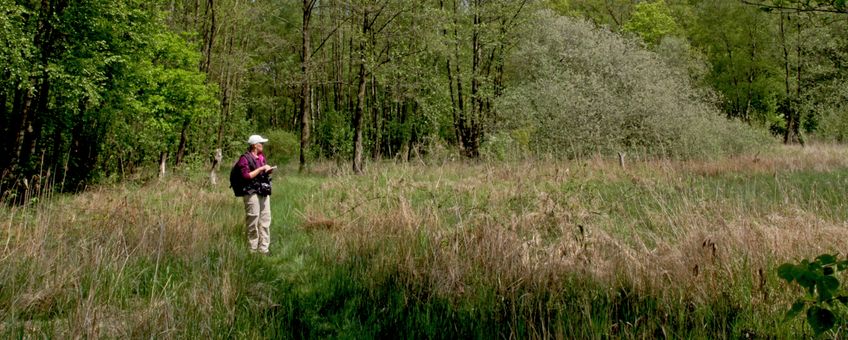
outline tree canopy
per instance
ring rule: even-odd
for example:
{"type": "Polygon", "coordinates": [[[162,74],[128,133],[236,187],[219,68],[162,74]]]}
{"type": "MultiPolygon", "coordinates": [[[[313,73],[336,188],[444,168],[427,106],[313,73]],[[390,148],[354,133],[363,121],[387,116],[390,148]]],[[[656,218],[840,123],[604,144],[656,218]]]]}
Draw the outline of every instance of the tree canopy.
{"type": "Polygon", "coordinates": [[[656,0],[636,3],[624,0],[430,0],[413,2],[396,0],[314,0],[292,1],[189,0],[153,1],[126,0],[0,0],[0,144],[3,193],[25,180],[55,183],[57,188],[73,191],[101,178],[121,178],[154,166],[206,168],[218,149],[228,161],[244,149],[243,139],[250,133],[273,133],[284,138],[287,151],[307,170],[310,160],[324,158],[350,162],[354,171],[363,171],[370,159],[407,159],[444,146],[462,156],[477,159],[506,141],[523,157],[549,153],[562,158],[640,149],[669,157],[701,157],[704,153],[727,154],[771,143],[759,137],[768,133],[791,144],[814,138],[842,142],[848,135],[847,15],[845,1],[746,0],[734,1],[656,0]]]}

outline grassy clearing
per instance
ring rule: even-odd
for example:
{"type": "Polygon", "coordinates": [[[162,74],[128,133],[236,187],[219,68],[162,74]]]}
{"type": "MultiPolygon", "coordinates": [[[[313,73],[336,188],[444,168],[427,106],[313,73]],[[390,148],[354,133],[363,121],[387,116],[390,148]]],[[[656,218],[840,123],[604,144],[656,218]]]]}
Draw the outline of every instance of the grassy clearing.
{"type": "Polygon", "coordinates": [[[496,164],[373,165],[366,176],[289,175],[275,181],[271,258],[252,256],[245,251],[241,205],[224,187],[208,188],[191,179],[104,186],[76,196],[53,197],[32,205],[0,210],[0,334],[14,336],[203,337],[369,337],[393,335],[421,337],[600,337],[607,334],[622,337],[795,337],[810,333],[799,322],[782,323],[782,315],[797,292],[777,279],[774,269],[783,261],[848,248],[848,148],[817,146],[804,149],[782,149],[770,154],[704,162],[639,161],[620,169],[617,163],[599,159],[576,162],[531,162],[496,164]]]}

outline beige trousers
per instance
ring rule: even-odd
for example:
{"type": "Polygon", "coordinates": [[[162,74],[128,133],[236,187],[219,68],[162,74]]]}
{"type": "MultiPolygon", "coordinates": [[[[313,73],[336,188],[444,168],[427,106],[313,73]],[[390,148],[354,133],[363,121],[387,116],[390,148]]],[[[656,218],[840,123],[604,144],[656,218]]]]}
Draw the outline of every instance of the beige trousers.
{"type": "Polygon", "coordinates": [[[247,195],[243,197],[245,206],[247,233],[250,249],[253,252],[257,252],[265,253],[269,251],[270,237],[271,214],[270,207],[270,196],[263,196],[255,195],[247,195]]]}

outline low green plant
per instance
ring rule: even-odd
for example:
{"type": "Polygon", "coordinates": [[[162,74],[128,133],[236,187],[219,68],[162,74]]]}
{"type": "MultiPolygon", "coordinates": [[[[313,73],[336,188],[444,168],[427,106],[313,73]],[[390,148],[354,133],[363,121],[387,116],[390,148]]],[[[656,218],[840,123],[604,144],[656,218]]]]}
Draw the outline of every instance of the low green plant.
{"type": "Polygon", "coordinates": [[[848,259],[839,261],[837,255],[824,254],[811,261],[804,259],[799,264],[785,263],[778,268],[778,276],[789,283],[795,282],[804,289],[805,295],[797,300],[786,314],[786,320],[792,320],[806,310],[806,320],[817,335],[830,331],[838,325],[845,325],[848,321],[844,308],[848,306],[848,292],[840,285],[839,274],[848,269],[848,259]]]}

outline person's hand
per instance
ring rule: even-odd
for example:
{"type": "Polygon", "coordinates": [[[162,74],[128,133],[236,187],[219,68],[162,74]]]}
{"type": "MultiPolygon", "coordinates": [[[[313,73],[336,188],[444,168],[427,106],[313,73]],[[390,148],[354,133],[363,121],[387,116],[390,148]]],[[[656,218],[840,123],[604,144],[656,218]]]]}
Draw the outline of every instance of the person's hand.
{"type": "Polygon", "coordinates": [[[265,165],[261,167],[261,168],[263,172],[267,172],[271,171],[271,167],[269,165],[265,165]]]}

